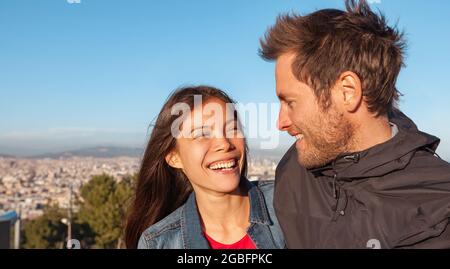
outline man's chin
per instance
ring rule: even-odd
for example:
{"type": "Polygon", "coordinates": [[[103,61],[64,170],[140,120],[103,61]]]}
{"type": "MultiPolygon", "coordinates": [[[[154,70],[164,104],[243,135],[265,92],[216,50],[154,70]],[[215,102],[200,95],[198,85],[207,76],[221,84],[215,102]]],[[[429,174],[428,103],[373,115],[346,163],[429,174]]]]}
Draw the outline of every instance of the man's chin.
{"type": "Polygon", "coordinates": [[[307,169],[312,169],[317,167],[317,164],[314,164],[302,159],[299,155],[297,159],[297,160],[299,164],[303,167],[307,169]]]}
{"type": "Polygon", "coordinates": [[[296,153],[298,154],[297,158],[297,162],[303,167],[307,169],[312,169],[320,167],[328,163],[330,161],[325,160],[321,160],[316,156],[311,156],[307,154],[303,154],[299,151],[296,153]]]}

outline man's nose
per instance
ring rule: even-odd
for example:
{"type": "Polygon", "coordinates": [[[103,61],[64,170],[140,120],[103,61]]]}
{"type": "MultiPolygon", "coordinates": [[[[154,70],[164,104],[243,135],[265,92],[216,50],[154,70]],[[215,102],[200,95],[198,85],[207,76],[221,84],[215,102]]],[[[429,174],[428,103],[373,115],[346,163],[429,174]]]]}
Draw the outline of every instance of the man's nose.
{"type": "Polygon", "coordinates": [[[277,128],[281,131],[288,131],[289,127],[293,124],[292,123],[289,117],[285,108],[281,107],[280,109],[278,118],[277,123],[277,128]]]}

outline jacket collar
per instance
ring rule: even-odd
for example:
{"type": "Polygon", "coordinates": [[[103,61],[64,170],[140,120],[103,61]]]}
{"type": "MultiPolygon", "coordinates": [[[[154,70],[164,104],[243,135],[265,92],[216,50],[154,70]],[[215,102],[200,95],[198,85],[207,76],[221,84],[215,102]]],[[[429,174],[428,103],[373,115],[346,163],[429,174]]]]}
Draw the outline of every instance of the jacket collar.
{"type": "Polygon", "coordinates": [[[197,208],[195,196],[195,192],[192,192],[189,197],[183,209],[181,217],[181,229],[183,240],[183,245],[185,249],[209,249],[210,247],[203,234],[202,227],[199,214],[197,208]]]}
{"type": "Polygon", "coordinates": [[[398,133],[389,140],[381,144],[376,145],[366,150],[359,152],[341,154],[333,161],[319,168],[309,169],[315,176],[323,175],[345,181],[352,181],[357,179],[382,176],[393,171],[402,169],[407,166],[417,150],[424,148],[434,151],[439,143],[439,139],[431,135],[419,131],[412,122],[405,121],[409,119],[403,114],[399,117],[394,117],[390,119],[397,127],[398,133]]]}
{"type": "MultiPolygon", "coordinates": [[[[203,234],[201,221],[199,215],[194,192],[192,192],[184,206],[181,216],[181,228],[183,240],[183,246],[188,249],[206,249],[210,248],[208,243],[203,234]]],[[[270,219],[262,192],[257,186],[243,177],[240,182],[247,186],[250,204],[250,214],[249,219],[250,225],[255,224],[271,225],[272,223],[270,219]]]]}
{"type": "Polygon", "coordinates": [[[245,178],[243,178],[242,181],[247,187],[249,196],[250,204],[250,210],[249,223],[257,223],[265,225],[271,225],[273,224],[269,216],[263,193],[257,186],[257,185],[249,181],[245,178]]]}

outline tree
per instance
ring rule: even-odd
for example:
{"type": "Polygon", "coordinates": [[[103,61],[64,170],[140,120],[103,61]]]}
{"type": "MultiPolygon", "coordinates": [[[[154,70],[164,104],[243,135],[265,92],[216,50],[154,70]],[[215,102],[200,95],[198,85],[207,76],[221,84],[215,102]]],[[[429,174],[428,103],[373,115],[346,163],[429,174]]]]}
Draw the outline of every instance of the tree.
{"type": "MultiPolygon", "coordinates": [[[[67,225],[62,223],[62,219],[67,217],[67,209],[62,209],[55,205],[51,205],[45,209],[43,215],[33,220],[25,221],[23,228],[22,247],[33,249],[37,248],[41,249],[66,248],[67,238],[67,225]]],[[[93,244],[94,238],[93,232],[88,224],[80,222],[77,214],[74,214],[72,221],[72,238],[80,241],[82,248],[88,247],[93,244]]]]}
{"type": "MultiPolygon", "coordinates": [[[[78,212],[73,212],[72,225],[72,238],[80,241],[82,248],[96,247],[99,248],[115,248],[121,245],[122,240],[124,219],[129,200],[132,196],[133,192],[132,186],[137,176],[129,176],[118,182],[111,176],[103,174],[94,177],[80,189],[80,197],[76,200],[79,207],[78,212]]],[[[43,215],[36,219],[25,222],[23,229],[23,242],[22,247],[27,248],[66,248],[67,238],[67,227],[61,220],[68,217],[68,213],[67,209],[61,209],[56,205],[52,205],[45,209],[43,215]]]]}
{"type": "Polygon", "coordinates": [[[133,177],[128,177],[118,183],[112,176],[103,174],[94,177],[86,184],[81,188],[80,193],[81,197],[80,202],[80,208],[78,216],[80,221],[87,223],[94,233],[95,247],[102,248],[116,248],[121,239],[123,230],[124,218],[128,204],[133,192],[132,187],[133,177]]]}
{"type": "Polygon", "coordinates": [[[61,248],[64,244],[66,233],[66,226],[60,220],[65,216],[58,207],[54,206],[50,206],[45,210],[43,215],[33,220],[28,221],[24,223],[23,231],[24,235],[23,240],[23,248],[39,248],[43,249],[52,248],[61,248]]]}

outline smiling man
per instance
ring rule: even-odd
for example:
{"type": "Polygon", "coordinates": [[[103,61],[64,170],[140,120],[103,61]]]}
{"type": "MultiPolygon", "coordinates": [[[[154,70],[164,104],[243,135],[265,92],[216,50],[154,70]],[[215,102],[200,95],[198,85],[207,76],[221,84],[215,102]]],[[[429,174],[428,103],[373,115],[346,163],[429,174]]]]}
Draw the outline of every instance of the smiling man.
{"type": "Polygon", "coordinates": [[[279,129],[295,136],[297,140],[277,166],[274,205],[289,248],[439,248],[450,247],[450,165],[436,156],[435,151],[439,143],[438,138],[419,131],[412,121],[395,108],[400,95],[395,86],[402,65],[405,44],[401,33],[387,25],[383,16],[372,12],[366,2],[346,1],[346,11],[331,9],[320,10],[305,16],[293,15],[280,16],[274,26],[270,28],[261,42],[260,54],[265,60],[276,60],[276,92],[281,104],[278,122],[279,129]]]}

